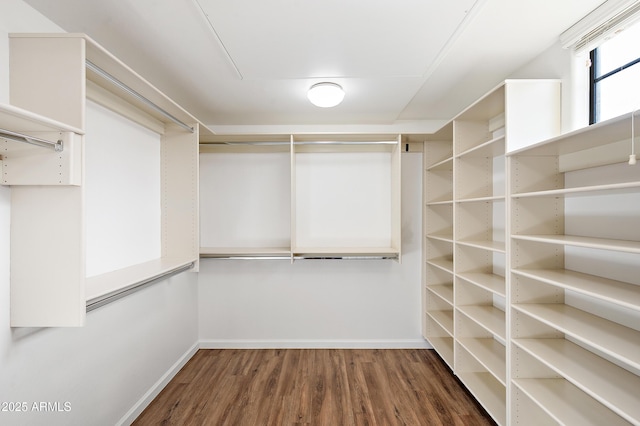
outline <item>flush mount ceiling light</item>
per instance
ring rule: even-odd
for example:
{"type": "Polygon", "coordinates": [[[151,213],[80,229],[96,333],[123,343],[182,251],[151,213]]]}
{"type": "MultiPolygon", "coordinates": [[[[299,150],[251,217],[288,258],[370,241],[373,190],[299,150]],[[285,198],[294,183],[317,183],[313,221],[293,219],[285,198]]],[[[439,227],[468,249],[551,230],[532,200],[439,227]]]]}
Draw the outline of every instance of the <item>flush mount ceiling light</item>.
{"type": "Polygon", "coordinates": [[[344,98],[345,93],[341,86],[335,83],[326,82],[322,82],[312,85],[310,88],[307,95],[310,102],[316,106],[326,108],[333,107],[341,103],[344,98]]]}

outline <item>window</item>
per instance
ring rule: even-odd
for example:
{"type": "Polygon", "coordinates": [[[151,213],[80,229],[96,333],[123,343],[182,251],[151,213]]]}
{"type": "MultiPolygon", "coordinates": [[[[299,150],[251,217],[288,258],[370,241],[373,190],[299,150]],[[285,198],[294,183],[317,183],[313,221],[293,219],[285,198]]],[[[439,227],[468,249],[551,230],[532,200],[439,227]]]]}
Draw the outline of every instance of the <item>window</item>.
{"type": "Polygon", "coordinates": [[[591,59],[590,82],[590,124],[605,120],[640,108],[640,23],[636,23],[598,46],[590,52],[591,59]]]}

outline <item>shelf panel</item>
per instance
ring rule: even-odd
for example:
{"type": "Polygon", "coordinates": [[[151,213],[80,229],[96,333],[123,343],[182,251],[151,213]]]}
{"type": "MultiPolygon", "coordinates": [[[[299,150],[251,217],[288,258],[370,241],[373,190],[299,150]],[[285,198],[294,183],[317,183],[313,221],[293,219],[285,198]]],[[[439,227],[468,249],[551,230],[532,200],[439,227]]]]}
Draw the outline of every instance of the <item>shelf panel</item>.
{"type": "Polygon", "coordinates": [[[537,404],[555,420],[560,424],[569,425],[587,425],[600,426],[629,425],[623,419],[597,402],[570,383],[563,379],[515,379],[511,382],[520,389],[533,401],[537,404]]]}
{"type": "Polygon", "coordinates": [[[71,132],[82,135],[84,131],[79,129],[30,111],[7,104],[0,103],[0,128],[18,132],[71,132]]]}
{"type": "Polygon", "coordinates": [[[506,249],[505,248],[505,242],[495,241],[468,240],[458,240],[457,244],[473,247],[485,250],[493,251],[494,252],[505,253],[506,249]]]}
{"type": "MultiPolygon", "coordinates": [[[[568,154],[602,146],[604,141],[619,141],[626,140],[630,137],[631,119],[631,114],[625,114],[620,116],[575,130],[541,142],[532,145],[525,148],[512,151],[508,155],[559,155],[568,154]]],[[[640,117],[640,111],[634,111],[635,121],[640,117]]]]}
{"type": "Polygon", "coordinates": [[[512,235],[512,238],[520,240],[540,242],[561,245],[565,245],[596,249],[618,251],[632,253],[640,253],[640,242],[634,241],[620,240],[588,237],[565,235],[512,235]]]}
{"type": "Polygon", "coordinates": [[[453,361],[454,357],[453,344],[453,338],[449,337],[427,337],[427,339],[434,349],[451,369],[453,370],[453,361]]]}
{"type": "Polygon", "coordinates": [[[505,136],[499,136],[488,141],[480,144],[469,149],[456,155],[456,158],[471,157],[496,157],[505,154],[505,136]]]}
{"type": "Polygon", "coordinates": [[[617,366],[565,339],[514,339],[513,343],[526,351],[595,399],[630,422],[640,422],[640,398],[638,394],[640,387],[640,377],[633,374],[617,366]]]}
{"type": "Polygon", "coordinates": [[[512,307],[566,334],[628,365],[636,370],[640,370],[640,332],[564,304],[516,304],[512,307]]]}
{"type": "Polygon", "coordinates": [[[637,192],[640,188],[640,182],[624,182],[624,183],[579,187],[568,188],[529,192],[512,194],[512,198],[556,197],[587,196],[599,195],[600,193],[607,194],[616,194],[637,192]]]}
{"type": "Polygon", "coordinates": [[[451,336],[453,337],[453,310],[449,311],[442,311],[428,310],[427,314],[451,336]]]}
{"type": "Polygon", "coordinates": [[[475,358],[492,374],[498,379],[503,386],[506,386],[506,351],[504,346],[494,339],[486,338],[468,338],[459,338],[458,342],[475,358]]]}
{"type": "Polygon", "coordinates": [[[458,199],[457,198],[456,203],[467,203],[488,202],[492,202],[496,201],[498,202],[503,201],[507,198],[503,195],[494,195],[490,196],[478,197],[473,197],[458,199]]]}
{"type": "Polygon", "coordinates": [[[134,286],[140,282],[166,273],[177,268],[187,265],[198,260],[197,258],[186,257],[161,258],[125,268],[115,271],[87,278],[86,281],[86,298],[88,304],[99,298],[107,296],[112,293],[122,291],[129,287],[134,286]]]}
{"type": "Polygon", "coordinates": [[[426,171],[451,171],[453,168],[453,157],[450,157],[445,159],[426,167],[426,171]]]}
{"type": "Polygon", "coordinates": [[[505,323],[505,312],[490,305],[470,305],[466,306],[458,306],[457,309],[479,325],[499,338],[504,342],[506,340],[505,323]]]}
{"type": "Polygon", "coordinates": [[[243,257],[253,257],[257,258],[264,257],[276,257],[291,256],[291,250],[287,247],[200,247],[200,257],[209,258],[243,257]]]}
{"type": "Polygon", "coordinates": [[[447,196],[440,197],[427,201],[426,204],[427,206],[448,205],[452,205],[453,203],[453,195],[452,193],[450,194],[445,195],[447,196]]]}
{"type": "Polygon", "coordinates": [[[297,247],[292,250],[294,256],[319,257],[367,257],[371,256],[396,257],[399,255],[399,250],[389,247],[297,247]]]}
{"type": "Polygon", "coordinates": [[[493,274],[480,272],[469,272],[465,273],[457,274],[457,276],[475,285],[502,297],[506,297],[506,287],[505,278],[501,276],[493,274]]]}
{"type": "Polygon", "coordinates": [[[454,264],[453,259],[447,258],[438,258],[434,259],[429,259],[425,262],[433,266],[441,269],[452,274],[453,274],[453,270],[454,264]]]}
{"type": "Polygon", "coordinates": [[[562,288],[571,290],[638,311],[640,311],[640,285],[636,285],[604,278],[579,272],[568,270],[526,269],[513,269],[513,273],[562,288]]]}
{"type": "Polygon", "coordinates": [[[478,401],[496,421],[499,424],[506,425],[506,391],[504,386],[493,377],[490,373],[484,372],[459,372],[458,376],[465,385],[478,401]]]}
{"type": "Polygon", "coordinates": [[[447,285],[440,285],[426,286],[427,290],[435,294],[448,303],[453,306],[453,284],[447,285]]]}
{"type": "Polygon", "coordinates": [[[444,231],[440,231],[437,233],[430,233],[426,235],[427,238],[446,242],[453,242],[453,229],[449,229],[444,231]]]}

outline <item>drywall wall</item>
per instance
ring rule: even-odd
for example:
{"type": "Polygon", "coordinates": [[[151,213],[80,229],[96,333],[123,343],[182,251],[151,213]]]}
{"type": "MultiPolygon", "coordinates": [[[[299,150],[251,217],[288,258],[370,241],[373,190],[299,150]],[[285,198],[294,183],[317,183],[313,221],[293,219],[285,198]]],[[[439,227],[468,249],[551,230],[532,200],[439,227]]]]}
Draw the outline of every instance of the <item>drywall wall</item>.
{"type": "MultiPolygon", "coordinates": [[[[88,313],[86,326],[81,328],[11,328],[9,324],[10,187],[0,186],[0,425],[77,425],[129,423],[141,407],[138,403],[150,400],[157,388],[195,351],[197,342],[197,288],[196,273],[185,273],[164,281],[121,300],[88,313]]],[[[61,30],[20,0],[3,0],[0,4],[0,102],[8,103],[8,32],[47,32],[61,30]]]]}
{"type": "Polygon", "coordinates": [[[572,49],[563,49],[558,41],[528,63],[508,77],[515,79],[538,78],[561,79],[562,114],[561,119],[562,132],[567,132],[588,124],[588,107],[589,99],[587,54],[575,55],[572,49]]]}
{"type": "Polygon", "coordinates": [[[199,317],[201,345],[207,347],[428,347],[421,335],[420,305],[421,293],[421,179],[422,157],[420,153],[403,153],[402,161],[402,263],[389,260],[298,260],[292,264],[287,260],[235,260],[205,259],[201,261],[199,277],[199,317]]]}

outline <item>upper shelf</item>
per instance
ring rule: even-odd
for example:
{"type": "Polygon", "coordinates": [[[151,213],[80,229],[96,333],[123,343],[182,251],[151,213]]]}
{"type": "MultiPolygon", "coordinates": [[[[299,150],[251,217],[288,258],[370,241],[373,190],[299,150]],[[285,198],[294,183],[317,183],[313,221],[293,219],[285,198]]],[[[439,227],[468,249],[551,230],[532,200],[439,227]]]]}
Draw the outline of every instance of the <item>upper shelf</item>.
{"type": "Polygon", "coordinates": [[[0,103],[0,129],[4,129],[19,132],[71,132],[79,134],[84,134],[83,130],[23,109],[10,105],[0,103]]]}
{"type": "Polygon", "coordinates": [[[84,47],[85,57],[85,75],[87,80],[112,95],[112,100],[118,98],[133,106],[159,122],[165,124],[181,122],[194,131],[194,126],[198,124],[200,134],[214,134],[211,130],[149,82],[85,34],[79,33],[53,33],[49,34],[31,33],[13,33],[8,36],[14,40],[23,39],[46,39],[50,41],[65,39],[80,39],[84,47]]]}
{"type": "MultiPolygon", "coordinates": [[[[532,145],[526,148],[516,150],[509,153],[509,156],[521,154],[541,156],[564,155],[601,147],[609,143],[621,141],[628,141],[630,150],[630,144],[632,120],[632,113],[628,113],[623,115],[569,132],[532,145]]],[[[640,110],[633,112],[634,119],[637,124],[640,116],[640,110]]],[[[640,127],[637,133],[640,133],[640,127]]]]}

